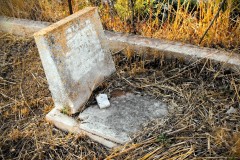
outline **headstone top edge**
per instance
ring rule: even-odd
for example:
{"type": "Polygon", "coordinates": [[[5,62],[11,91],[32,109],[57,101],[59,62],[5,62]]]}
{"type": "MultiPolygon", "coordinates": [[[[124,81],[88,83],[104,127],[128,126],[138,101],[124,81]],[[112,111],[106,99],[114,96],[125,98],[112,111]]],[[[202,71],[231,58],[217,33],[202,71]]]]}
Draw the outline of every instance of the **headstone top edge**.
{"type": "Polygon", "coordinates": [[[97,7],[88,7],[84,8],[84,9],[77,12],[71,15],[66,17],[59,21],[39,31],[34,33],[33,37],[43,36],[49,33],[50,32],[51,32],[58,28],[59,26],[64,25],[69,23],[73,20],[77,18],[81,18],[80,17],[85,15],[88,14],[94,14],[97,9],[97,7]]]}

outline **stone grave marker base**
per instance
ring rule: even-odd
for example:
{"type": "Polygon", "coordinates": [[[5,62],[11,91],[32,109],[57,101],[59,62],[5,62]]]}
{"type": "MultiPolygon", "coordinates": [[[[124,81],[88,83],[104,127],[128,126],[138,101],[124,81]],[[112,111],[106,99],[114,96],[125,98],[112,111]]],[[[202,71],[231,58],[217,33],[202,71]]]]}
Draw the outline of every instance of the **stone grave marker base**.
{"type": "Polygon", "coordinates": [[[113,98],[110,101],[111,105],[109,108],[101,109],[96,105],[95,106],[91,106],[85,110],[79,115],[79,119],[75,119],[69,116],[62,113],[56,108],[51,111],[46,117],[48,121],[52,122],[57,127],[63,130],[74,133],[81,134],[85,134],[94,140],[110,148],[125,144],[131,140],[130,136],[135,133],[141,130],[141,125],[150,121],[158,118],[162,118],[168,114],[168,108],[165,104],[158,100],[153,99],[149,97],[144,97],[139,95],[135,95],[128,93],[128,94],[113,98]]]}

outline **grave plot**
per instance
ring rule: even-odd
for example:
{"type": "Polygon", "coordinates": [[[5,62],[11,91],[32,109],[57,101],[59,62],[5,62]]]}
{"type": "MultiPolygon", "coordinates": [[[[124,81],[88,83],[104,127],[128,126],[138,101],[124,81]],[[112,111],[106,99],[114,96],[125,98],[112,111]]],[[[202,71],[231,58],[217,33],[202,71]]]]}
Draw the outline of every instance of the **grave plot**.
{"type": "MultiPolygon", "coordinates": [[[[238,107],[239,101],[236,90],[240,85],[239,81],[240,77],[239,73],[228,69],[224,69],[225,64],[218,64],[208,60],[201,60],[192,62],[182,61],[182,59],[167,59],[162,56],[153,55],[149,57],[149,53],[142,54],[131,52],[121,52],[114,54],[113,58],[116,66],[116,73],[105,81],[96,89],[86,105],[87,109],[91,106],[97,105],[95,98],[99,93],[107,93],[110,100],[121,96],[129,92],[135,95],[149,96],[156,100],[162,101],[166,104],[175,108],[164,121],[154,120],[143,126],[137,134],[131,136],[132,141],[124,146],[114,150],[110,150],[82,135],[67,134],[46,123],[45,116],[54,106],[38,53],[34,40],[30,39],[25,39],[7,34],[1,34],[0,38],[1,62],[1,76],[0,121],[1,125],[0,132],[0,141],[1,155],[6,159],[20,158],[25,159],[30,159],[34,157],[40,157],[44,159],[59,158],[85,158],[89,159],[98,158],[120,159],[129,158],[136,159],[151,155],[153,157],[164,157],[167,159],[179,157],[192,159],[196,157],[231,157],[238,154],[239,148],[238,140],[240,115],[238,107]],[[234,108],[235,112],[229,113],[228,110],[234,108]]],[[[74,118],[78,119],[78,114],[74,118]]]]}
{"type": "Polygon", "coordinates": [[[130,135],[140,130],[140,125],[154,119],[165,117],[168,113],[168,107],[163,102],[155,100],[149,97],[144,97],[128,94],[118,99],[110,99],[111,106],[103,109],[99,109],[98,106],[91,106],[79,115],[80,123],[69,115],[74,114],[82,110],[95,88],[115,71],[115,66],[108,48],[107,43],[96,8],[87,8],[45,28],[34,34],[35,38],[52,96],[54,101],[55,107],[46,117],[48,121],[52,122],[56,126],[61,129],[69,132],[80,133],[85,133],[93,139],[111,148],[120,144],[123,145],[131,140],[130,135]]]}
{"type": "MultiPolygon", "coordinates": [[[[71,115],[68,107],[56,107],[46,116],[59,128],[77,133],[85,133],[91,138],[109,147],[114,147],[119,144],[128,143],[121,147],[110,151],[98,144],[91,141],[82,135],[76,138],[71,135],[67,136],[62,132],[53,128],[44,121],[45,114],[51,110],[53,105],[50,94],[47,88],[47,83],[33,41],[20,39],[16,41],[9,35],[4,35],[0,37],[1,55],[1,95],[0,122],[4,122],[0,129],[1,133],[0,156],[8,159],[19,158],[28,159],[36,157],[45,159],[62,158],[97,158],[118,159],[129,158],[133,159],[146,158],[158,158],[163,157],[167,159],[172,158],[176,159],[210,157],[224,158],[239,155],[239,98],[240,74],[235,70],[225,68],[225,64],[215,63],[208,59],[186,60],[175,58],[170,59],[159,53],[151,54],[146,50],[140,53],[127,49],[121,52],[114,53],[113,57],[117,71],[113,75],[100,83],[86,105],[87,109],[79,114],[71,115]],[[111,102],[111,106],[102,110],[98,109],[95,97],[100,93],[107,94],[111,102]],[[11,42],[15,42],[12,46],[11,42]]],[[[239,59],[229,61],[234,65],[239,59]]],[[[73,99],[61,99],[68,102],[73,99]]],[[[59,57],[53,59],[57,61],[59,57]]],[[[45,47],[41,48],[46,51],[45,47]]],[[[63,70],[55,70],[58,72],[63,70]]]]}
{"type": "MultiPolygon", "coordinates": [[[[168,111],[172,106],[161,101],[155,101],[154,99],[143,97],[126,92],[127,97],[123,95],[118,99],[110,99],[111,106],[100,110],[97,106],[90,106],[79,115],[78,119],[69,116],[83,110],[84,106],[87,102],[95,88],[115,71],[115,67],[110,53],[108,48],[107,43],[96,8],[86,8],[34,34],[35,39],[39,50],[40,55],[55,105],[55,108],[46,116],[47,120],[51,122],[60,129],[70,132],[77,133],[84,133],[96,141],[110,148],[115,147],[120,144],[121,145],[131,141],[130,135],[139,131],[141,125],[149,121],[160,118],[164,119],[168,115],[168,111]]],[[[151,55],[145,57],[146,62],[151,55]]],[[[199,47],[194,50],[192,51],[200,51],[199,47]]],[[[236,64],[235,60],[229,63],[236,64]]],[[[206,50],[203,54],[208,55],[206,50]]],[[[168,46],[171,44],[165,44],[168,46]]]]}

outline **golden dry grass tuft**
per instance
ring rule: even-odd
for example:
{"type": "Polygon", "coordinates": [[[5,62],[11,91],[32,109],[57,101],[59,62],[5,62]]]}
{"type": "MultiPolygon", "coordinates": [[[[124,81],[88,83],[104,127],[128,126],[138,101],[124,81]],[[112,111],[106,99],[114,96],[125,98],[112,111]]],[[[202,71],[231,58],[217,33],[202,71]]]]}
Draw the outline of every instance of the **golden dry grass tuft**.
{"type": "MultiPolygon", "coordinates": [[[[176,1],[162,0],[156,5],[153,0],[149,1],[139,0],[132,1],[136,3],[131,9],[130,0],[119,0],[115,1],[113,6],[102,2],[102,3],[95,1],[94,2],[83,0],[72,0],[74,13],[75,12],[87,6],[99,6],[99,11],[103,25],[104,25],[105,29],[120,32],[125,32],[129,33],[133,32],[144,36],[158,38],[181,41],[181,42],[190,43],[198,45],[201,38],[212,20],[217,13],[219,8],[219,6],[222,1],[218,0],[198,1],[200,2],[192,6],[192,1],[184,1],[180,0],[176,1]],[[166,5],[168,9],[164,19],[162,11],[166,5]]],[[[218,18],[214,22],[212,26],[204,38],[201,44],[202,46],[226,48],[233,50],[239,50],[240,42],[240,3],[236,0],[226,0],[226,3],[220,11],[218,18]]],[[[13,0],[2,0],[0,3],[0,14],[8,16],[38,20],[55,22],[69,15],[68,6],[67,1],[57,0],[39,0],[35,1],[13,0]]]]}

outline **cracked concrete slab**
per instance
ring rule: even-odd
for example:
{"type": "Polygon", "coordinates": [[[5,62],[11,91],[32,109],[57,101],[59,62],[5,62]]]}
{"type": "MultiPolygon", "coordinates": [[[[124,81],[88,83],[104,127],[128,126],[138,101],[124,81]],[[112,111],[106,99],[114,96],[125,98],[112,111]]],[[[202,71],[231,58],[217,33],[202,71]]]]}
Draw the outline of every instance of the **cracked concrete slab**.
{"type": "Polygon", "coordinates": [[[168,114],[168,109],[167,105],[160,101],[149,97],[139,96],[141,95],[134,95],[129,93],[119,97],[114,98],[110,100],[111,104],[109,108],[104,109],[100,109],[97,105],[89,107],[81,113],[80,113],[79,117],[81,121],[80,129],[99,136],[119,144],[123,144],[131,140],[130,135],[137,132],[141,129],[141,125],[150,121],[158,118],[162,118],[168,114]]]}
{"type": "Polygon", "coordinates": [[[97,135],[95,135],[86,131],[81,130],[79,126],[80,122],[70,116],[67,115],[62,113],[61,112],[59,109],[55,108],[53,110],[46,115],[46,120],[51,123],[52,123],[58,128],[64,131],[66,131],[72,133],[79,134],[83,134],[87,135],[87,136],[95,141],[104,145],[110,148],[114,148],[115,147],[119,145],[113,142],[103,138],[97,135]]]}

